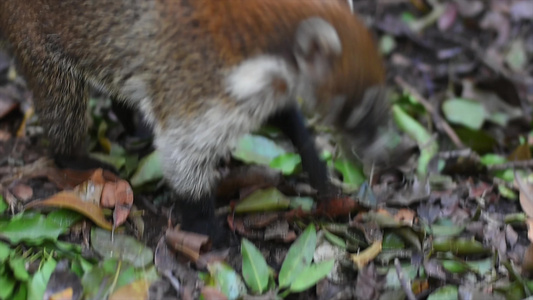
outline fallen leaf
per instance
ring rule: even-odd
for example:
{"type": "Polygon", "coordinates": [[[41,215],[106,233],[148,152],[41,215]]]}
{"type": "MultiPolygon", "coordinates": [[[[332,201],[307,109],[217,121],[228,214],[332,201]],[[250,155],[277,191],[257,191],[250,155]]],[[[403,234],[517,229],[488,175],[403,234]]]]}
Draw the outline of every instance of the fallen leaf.
{"type": "Polygon", "coordinates": [[[50,296],[49,300],[68,300],[73,299],[73,290],[72,288],[68,288],[64,290],[56,293],[50,296]]]}
{"type": "Polygon", "coordinates": [[[394,219],[400,223],[410,226],[412,226],[414,224],[415,218],[415,212],[409,209],[400,209],[396,214],[394,217],[394,219]]]}
{"type": "Polygon", "coordinates": [[[335,198],[322,201],[319,204],[317,208],[317,214],[322,214],[329,217],[333,217],[344,216],[348,215],[355,210],[362,209],[357,202],[353,199],[349,197],[339,197],[335,198]]]}
{"type": "Polygon", "coordinates": [[[29,186],[25,184],[17,184],[16,186],[12,188],[12,192],[15,197],[24,202],[26,202],[32,198],[33,194],[33,189],[29,186]]]}
{"type": "Polygon", "coordinates": [[[140,300],[148,299],[150,283],[144,279],[139,279],[127,285],[123,286],[117,290],[111,295],[110,294],[109,300],[119,300],[123,299],[140,300]]]}
{"type": "Polygon", "coordinates": [[[382,242],[383,241],[379,240],[374,242],[371,246],[367,248],[363,251],[358,254],[353,254],[350,256],[352,260],[359,270],[360,270],[376,257],[381,251],[382,249],[382,242]]]}
{"type": "Polygon", "coordinates": [[[183,254],[194,262],[196,262],[199,258],[201,253],[209,250],[211,246],[208,236],[195,233],[189,232],[173,229],[167,229],[165,236],[168,245],[174,250],[179,252],[183,254]]]}
{"type": "Polygon", "coordinates": [[[202,297],[206,300],[226,300],[228,299],[221,291],[214,287],[206,286],[204,286],[201,291],[201,293],[202,297]]]}
{"type": "Polygon", "coordinates": [[[119,226],[125,222],[130,213],[131,208],[133,203],[133,192],[128,182],[124,180],[120,180],[115,183],[113,182],[106,182],[103,189],[101,199],[101,205],[104,207],[114,207],[113,218],[115,227],[119,226]]]}
{"type": "Polygon", "coordinates": [[[97,225],[102,228],[109,230],[113,228],[112,224],[107,221],[104,214],[99,206],[93,203],[86,202],[82,201],[75,192],[69,191],[64,191],[56,194],[49,198],[42,201],[35,201],[25,206],[26,210],[27,209],[38,207],[55,207],[66,208],[77,212],[85,216],[91,220],[97,225]]]}
{"type": "Polygon", "coordinates": [[[531,184],[521,179],[519,174],[515,172],[515,182],[520,192],[519,197],[520,204],[522,209],[526,214],[529,218],[533,218],[533,188],[531,184]]]}

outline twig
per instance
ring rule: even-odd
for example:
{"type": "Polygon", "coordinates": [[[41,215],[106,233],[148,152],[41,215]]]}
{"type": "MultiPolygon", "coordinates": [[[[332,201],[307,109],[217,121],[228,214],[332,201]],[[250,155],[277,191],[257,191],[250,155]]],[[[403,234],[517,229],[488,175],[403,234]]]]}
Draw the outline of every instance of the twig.
{"type": "Polygon", "coordinates": [[[400,77],[395,77],[395,82],[401,87],[411,94],[420,104],[424,106],[427,111],[431,114],[436,124],[437,128],[441,128],[445,132],[455,145],[456,147],[461,149],[465,147],[455,132],[447,122],[439,115],[437,110],[413,87],[406,82],[400,77]]]}
{"type": "Polygon", "coordinates": [[[488,166],[487,165],[487,169],[492,170],[504,170],[513,168],[524,169],[529,168],[533,168],[533,160],[523,160],[521,161],[513,161],[505,163],[500,164],[496,164],[488,166]]]}
{"type": "Polygon", "coordinates": [[[416,297],[413,292],[409,281],[403,272],[400,262],[398,258],[397,259],[396,257],[394,262],[398,278],[404,291],[408,300],[416,300],[416,297]]]}

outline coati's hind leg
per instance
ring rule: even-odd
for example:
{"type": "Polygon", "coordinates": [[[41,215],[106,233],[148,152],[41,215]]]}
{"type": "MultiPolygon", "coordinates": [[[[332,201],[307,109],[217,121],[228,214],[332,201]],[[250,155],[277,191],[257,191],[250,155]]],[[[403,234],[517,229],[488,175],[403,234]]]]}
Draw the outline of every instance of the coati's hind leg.
{"type": "Polygon", "coordinates": [[[21,60],[22,70],[33,93],[36,112],[49,140],[49,146],[55,161],[59,167],[79,169],[87,169],[101,167],[112,170],[112,167],[88,157],[85,143],[88,127],[87,103],[89,95],[89,88],[84,80],[72,72],[66,70],[51,62],[55,61],[42,52],[27,56],[23,56],[21,60]]]}

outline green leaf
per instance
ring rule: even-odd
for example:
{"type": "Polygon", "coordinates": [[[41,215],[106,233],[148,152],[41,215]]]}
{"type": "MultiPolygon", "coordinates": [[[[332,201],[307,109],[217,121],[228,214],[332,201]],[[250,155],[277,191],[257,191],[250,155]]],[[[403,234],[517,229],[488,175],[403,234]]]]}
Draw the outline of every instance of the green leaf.
{"type": "Polygon", "coordinates": [[[256,135],[247,134],[240,139],[236,147],[232,152],[233,157],[244,162],[249,163],[254,163],[264,165],[269,165],[273,159],[281,155],[286,153],[286,151],[271,140],[265,137],[256,135]]]}
{"type": "Polygon", "coordinates": [[[28,289],[26,284],[19,284],[18,287],[17,291],[16,291],[11,299],[14,300],[23,300],[30,299],[27,297],[28,291],[28,289]]]}
{"type": "Polygon", "coordinates": [[[386,250],[389,249],[401,249],[405,248],[405,244],[401,237],[396,234],[391,232],[387,232],[384,236],[383,240],[382,249],[386,250]]]}
{"type": "Polygon", "coordinates": [[[489,166],[497,164],[502,164],[508,161],[507,160],[506,158],[502,156],[497,154],[490,153],[481,157],[480,160],[481,163],[486,166],[489,166]]]}
{"type": "Polygon", "coordinates": [[[420,149],[420,155],[417,170],[418,175],[425,175],[427,172],[427,167],[429,162],[438,151],[438,144],[433,139],[430,133],[425,128],[409,115],[398,105],[393,105],[392,110],[394,119],[399,128],[409,135],[410,137],[416,141],[420,149]]]}
{"type": "Polygon", "coordinates": [[[11,241],[11,243],[15,244],[21,241],[25,241],[34,244],[39,244],[45,239],[57,240],[58,236],[68,230],[68,227],[62,226],[65,224],[59,224],[52,220],[47,218],[41,214],[24,213],[16,216],[8,222],[0,225],[0,236],[1,236],[11,241]]]}
{"type": "Polygon", "coordinates": [[[10,246],[5,243],[0,241],[0,264],[6,262],[4,261],[8,258],[12,251],[10,247],[10,246]]]}
{"type": "Polygon", "coordinates": [[[118,170],[119,170],[124,166],[126,161],[125,157],[117,156],[115,156],[103,153],[97,152],[93,152],[89,154],[90,157],[108,164],[113,166],[114,167],[118,170]]]}
{"type": "Polygon", "coordinates": [[[445,116],[449,121],[453,123],[462,125],[470,129],[479,130],[482,126],[484,122],[486,117],[486,112],[481,102],[460,98],[455,98],[447,100],[443,103],[442,109],[445,116]]]}
{"type": "Polygon", "coordinates": [[[260,294],[264,293],[267,287],[269,278],[269,272],[268,267],[264,258],[260,251],[248,240],[243,238],[241,243],[242,261],[242,271],[244,280],[254,293],[260,294]]]}
{"type": "Polygon", "coordinates": [[[450,285],[446,285],[434,291],[427,299],[430,300],[454,300],[458,299],[458,289],[456,286],[450,285]]]}
{"type": "Polygon", "coordinates": [[[48,214],[47,216],[47,220],[54,222],[62,227],[66,228],[70,228],[70,227],[84,218],[82,215],[74,211],[66,209],[58,209],[60,210],[55,210],[48,214]]]}
{"type": "Polygon", "coordinates": [[[333,268],[335,260],[331,259],[332,260],[323,261],[319,263],[308,266],[301,271],[299,275],[295,278],[290,287],[291,292],[301,292],[311,287],[317,283],[321,279],[329,274],[333,268]]]}
{"type": "Polygon", "coordinates": [[[112,240],[111,236],[111,232],[96,227],[91,230],[91,244],[94,250],[102,256],[106,258],[117,258],[129,262],[136,267],[144,267],[153,261],[153,254],[152,250],[142,243],[138,242],[135,238],[122,234],[115,233],[112,240]]]}
{"type": "Polygon", "coordinates": [[[493,270],[493,266],[494,262],[492,258],[491,257],[481,260],[470,261],[466,261],[466,264],[468,264],[470,268],[482,276],[487,274],[493,270]]]}
{"type": "Polygon", "coordinates": [[[291,175],[295,174],[301,162],[301,158],[299,154],[295,153],[287,153],[276,157],[269,163],[270,167],[281,171],[285,175],[291,175]]]}
{"type": "Polygon", "coordinates": [[[365,177],[361,168],[356,167],[353,163],[346,159],[336,159],[334,162],[334,166],[336,170],[342,174],[343,178],[343,182],[348,185],[352,188],[356,189],[365,181],[365,177]]]}
{"type": "Polygon", "coordinates": [[[246,292],[246,287],[239,276],[230,266],[225,263],[219,262],[215,262],[206,266],[220,291],[228,297],[228,300],[238,299],[243,296],[246,292]]]}
{"type": "Polygon", "coordinates": [[[382,36],[379,42],[379,48],[381,53],[387,55],[391,53],[396,47],[396,42],[394,38],[390,35],[385,34],[385,35],[382,36]]]}
{"type": "Polygon", "coordinates": [[[486,132],[482,130],[473,130],[463,127],[454,127],[454,129],[460,139],[465,145],[465,146],[470,148],[474,151],[481,154],[493,151],[495,146],[499,144],[496,139],[486,132]]]}
{"type": "Polygon", "coordinates": [[[27,270],[26,269],[25,264],[26,262],[24,258],[17,256],[12,256],[9,260],[9,265],[11,269],[13,272],[15,278],[20,281],[27,281],[29,278],[29,274],[27,270]]]}
{"type": "Polygon", "coordinates": [[[510,48],[505,57],[506,62],[513,71],[517,72],[521,72],[524,68],[528,61],[523,41],[521,39],[517,39],[512,42],[510,48]]]}
{"type": "Polygon", "coordinates": [[[28,299],[42,299],[46,289],[49,279],[57,264],[57,261],[52,258],[53,257],[48,257],[44,263],[41,267],[33,276],[28,284],[28,299]]]}
{"type": "Polygon", "coordinates": [[[137,170],[131,178],[130,182],[133,187],[139,187],[145,184],[157,181],[163,179],[163,172],[162,174],[160,155],[158,151],[154,151],[149,155],[145,157],[139,162],[139,166],[137,170]]]}
{"type": "Polygon", "coordinates": [[[8,205],[3,196],[1,194],[0,197],[0,214],[2,214],[8,209],[8,205]]]}
{"type": "MultiPolygon", "coordinates": [[[[398,278],[398,274],[395,267],[394,266],[386,268],[387,271],[385,279],[385,284],[384,288],[389,289],[401,289],[401,284],[398,278]]],[[[419,269],[420,268],[411,264],[402,264],[401,266],[402,272],[406,279],[413,280],[417,277],[419,269]]],[[[419,275],[421,277],[423,276],[419,275]]]]}
{"type": "Polygon", "coordinates": [[[269,189],[258,190],[248,196],[240,202],[235,206],[235,213],[242,213],[262,211],[284,210],[288,207],[290,203],[290,199],[284,195],[278,190],[275,188],[267,188],[269,189]]]}
{"type": "Polygon", "coordinates": [[[457,236],[461,233],[462,233],[465,228],[465,226],[455,225],[433,225],[431,226],[432,234],[435,236],[457,236]]]}
{"type": "Polygon", "coordinates": [[[294,280],[306,267],[310,265],[316,245],[316,230],[313,224],[310,224],[290,248],[282,265],[279,275],[279,287],[281,288],[290,286],[290,285],[294,280]]]}
{"type": "Polygon", "coordinates": [[[326,230],[323,230],[325,238],[332,244],[344,249],[346,248],[346,243],[344,240],[330,232],[326,230]]]}
{"type": "Polygon", "coordinates": [[[290,197],[290,203],[289,207],[292,209],[300,209],[303,211],[311,211],[312,208],[314,204],[314,201],[312,197],[290,197]]]}
{"type": "Polygon", "coordinates": [[[13,293],[16,282],[14,279],[6,274],[2,274],[1,276],[0,274],[0,299],[9,299],[12,294],[13,293]]]}

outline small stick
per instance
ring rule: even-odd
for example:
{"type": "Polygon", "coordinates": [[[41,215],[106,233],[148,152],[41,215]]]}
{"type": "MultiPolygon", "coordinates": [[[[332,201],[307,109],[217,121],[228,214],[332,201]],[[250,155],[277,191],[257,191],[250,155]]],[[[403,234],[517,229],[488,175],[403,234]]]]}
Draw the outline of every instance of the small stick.
{"type": "Polygon", "coordinates": [[[455,145],[456,147],[461,149],[465,147],[455,132],[447,122],[439,115],[437,110],[419,93],[417,92],[415,88],[410,85],[401,78],[399,77],[395,77],[395,82],[401,87],[406,90],[421,104],[422,104],[429,113],[432,114],[434,120],[437,126],[437,128],[441,128],[445,132],[455,145]]]}

